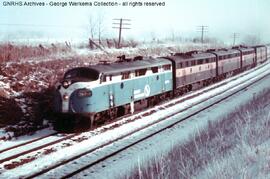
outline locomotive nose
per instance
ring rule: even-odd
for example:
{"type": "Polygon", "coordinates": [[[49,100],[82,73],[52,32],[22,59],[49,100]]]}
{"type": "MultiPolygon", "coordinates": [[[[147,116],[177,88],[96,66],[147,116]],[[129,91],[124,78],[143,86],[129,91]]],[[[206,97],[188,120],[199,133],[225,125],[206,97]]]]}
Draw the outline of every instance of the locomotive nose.
{"type": "Polygon", "coordinates": [[[81,98],[86,97],[91,97],[92,95],[92,91],[89,89],[83,88],[85,89],[79,89],[77,92],[77,96],[81,98]]]}
{"type": "Polygon", "coordinates": [[[81,113],[90,112],[91,110],[92,94],[93,96],[92,90],[87,88],[80,88],[82,89],[78,89],[72,93],[69,99],[70,110],[75,113],[81,113]]]}

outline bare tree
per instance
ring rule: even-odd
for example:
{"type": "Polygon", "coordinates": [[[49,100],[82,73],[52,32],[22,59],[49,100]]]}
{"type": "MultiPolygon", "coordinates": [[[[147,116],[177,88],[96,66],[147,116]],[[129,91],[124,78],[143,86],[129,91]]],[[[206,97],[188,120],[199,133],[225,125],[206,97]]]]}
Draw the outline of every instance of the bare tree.
{"type": "Polygon", "coordinates": [[[151,32],[150,33],[151,41],[154,42],[157,40],[156,35],[157,34],[153,31],[151,32]]]}
{"type": "MultiPolygon", "coordinates": [[[[91,14],[89,20],[89,24],[90,38],[89,43],[92,41],[90,40],[94,41],[95,39],[99,39],[98,40],[99,45],[102,45],[102,35],[105,29],[104,26],[104,13],[100,12],[99,13],[95,14],[97,15],[91,14]]],[[[89,44],[91,48],[93,44],[89,44]]]]}
{"type": "Polygon", "coordinates": [[[175,32],[172,28],[171,31],[171,41],[175,42],[173,41],[175,41],[175,32]]]}
{"type": "Polygon", "coordinates": [[[96,17],[95,19],[94,15],[90,15],[89,22],[90,33],[91,39],[95,39],[94,38],[96,34],[97,28],[96,17]]]}
{"type": "Polygon", "coordinates": [[[245,44],[254,45],[260,44],[261,42],[261,40],[259,36],[257,35],[248,35],[246,36],[245,36],[244,40],[243,40],[245,44]]]}
{"type": "Polygon", "coordinates": [[[102,45],[101,38],[102,34],[104,31],[104,13],[100,13],[97,19],[97,21],[98,35],[99,45],[102,45]]]}

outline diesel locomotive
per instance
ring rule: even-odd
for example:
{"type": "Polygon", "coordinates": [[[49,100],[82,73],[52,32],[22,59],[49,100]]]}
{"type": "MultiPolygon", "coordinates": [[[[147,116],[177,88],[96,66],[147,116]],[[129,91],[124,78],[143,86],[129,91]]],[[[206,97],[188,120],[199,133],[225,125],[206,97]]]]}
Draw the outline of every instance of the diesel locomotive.
{"type": "Polygon", "coordinates": [[[55,112],[59,114],[76,114],[89,117],[92,126],[94,121],[100,121],[117,118],[126,114],[131,113],[138,109],[154,105],[163,100],[181,95],[195,88],[211,84],[256,66],[265,62],[270,54],[270,45],[259,45],[250,47],[242,46],[234,47],[230,49],[211,49],[204,51],[192,51],[184,53],[177,53],[164,57],[158,57],[156,58],[139,56],[132,59],[128,59],[123,56],[115,63],[109,63],[103,62],[99,64],[86,67],[80,67],[71,69],[66,72],[61,83],[57,86],[54,104],[55,112]]]}

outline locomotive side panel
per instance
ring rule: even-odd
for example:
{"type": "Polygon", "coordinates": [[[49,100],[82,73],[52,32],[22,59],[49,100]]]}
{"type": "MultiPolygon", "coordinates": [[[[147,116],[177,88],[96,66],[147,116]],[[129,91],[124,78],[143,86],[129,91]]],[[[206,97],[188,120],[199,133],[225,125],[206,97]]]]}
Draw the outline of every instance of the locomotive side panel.
{"type": "Polygon", "coordinates": [[[257,64],[259,64],[264,63],[267,59],[266,60],[267,56],[267,50],[266,46],[256,46],[254,47],[256,52],[256,56],[257,64]]]}
{"type": "Polygon", "coordinates": [[[269,58],[270,56],[270,44],[268,44],[267,46],[266,44],[267,52],[267,58],[269,58]]]}
{"type": "MultiPolygon", "coordinates": [[[[127,84],[130,83],[130,86],[134,86],[131,88],[127,89],[126,87],[125,92],[126,93],[127,92],[132,94],[133,98],[129,97],[129,102],[133,101],[137,101],[143,99],[163,93],[172,90],[172,73],[171,71],[169,72],[159,73],[152,75],[147,76],[140,78],[135,79],[131,81],[126,82],[127,84]]],[[[115,93],[115,97],[121,99],[122,97],[122,93],[115,93]]],[[[117,105],[122,105],[124,101],[119,100],[116,104],[117,105]]]]}
{"type": "Polygon", "coordinates": [[[242,56],[242,62],[243,66],[242,67],[244,68],[252,66],[254,63],[255,65],[255,51],[251,52],[244,53],[246,52],[244,52],[242,56]]]}
{"type": "Polygon", "coordinates": [[[228,73],[241,68],[241,61],[240,56],[236,56],[238,57],[224,57],[219,58],[218,64],[219,68],[219,75],[226,73],[228,73]]]}
{"type": "Polygon", "coordinates": [[[199,63],[193,66],[181,68],[181,65],[178,65],[178,67],[176,70],[176,88],[179,88],[183,86],[191,84],[208,79],[214,78],[216,75],[216,67],[215,58],[212,58],[208,59],[200,59],[204,61],[199,63]]]}
{"type": "Polygon", "coordinates": [[[110,88],[111,88],[109,99],[110,99],[110,103],[109,107],[114,107],[130,103],[133,98],[133,94],[132,91],[134,88],[136,81],[134,80],[127,80],[125,81],[124,81],[112,84],[110,88]]]}
{"type": "Polygon", "coordinates": [[[199,65],[194,66],[192,70],[193,74],[191,76],[191,82],[196,82],[205,80],[211,78],[215,77],[215,62],[211,63],[207,63],[199,65]]]}

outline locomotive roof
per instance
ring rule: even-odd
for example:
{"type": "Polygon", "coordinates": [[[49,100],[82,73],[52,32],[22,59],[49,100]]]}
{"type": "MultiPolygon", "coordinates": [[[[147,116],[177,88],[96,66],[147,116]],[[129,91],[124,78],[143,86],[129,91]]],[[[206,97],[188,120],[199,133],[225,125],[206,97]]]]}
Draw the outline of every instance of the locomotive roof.
{"type": "Polygon", "coordinates": [[[266,47],[266,45],[256,45],[254,46],[251,47],[257,48],[266,47]]]}
{"type": "Polygon", "coordinates": [[[254,48],[240,48],[238,49],[244,52],[253,51],[255,51],[254,48]]]}
{"type": "Polygon", "coordinates": [[[212,53],[214,53],[220,56],[223,55],[235,54],[239,53],[237,54],[241,53],[237,50],[233,49],[225,49],[227,50],[222,50],[212,51],[212,53]]]}
{"type": "Polygon", "coordinates": [[[239,50],[243,52],[249,52],[253,51],[254,53],[255,49],[254,48],[247,46],[243,45],[240,45],[232,47],[232,49],[239,50]]]}
{"type": "Polygon", "coordinates": [[[145,58],[141,60],[132,61],[128,62],[123,62],[107,64],[99,64],[91,66],[90,66],[87,68],[97,71],[98,73],[109,74],[113,74],[128,71],[132,71],[134,70],[146,68],[160,66],[170,64],[172,63],[168,60],[164,58],[145,58]]]}
{"type": "Polygon", "coordinates": [[[180,62],[189,61],[201,59],[213,58],[217,57],[214,54],[206,52],[201,52],[197,53],[191,53],[193,54],[184,53],[176,54],[168,57],[166,57],[175,61],[182,61],[180,62]]]}

